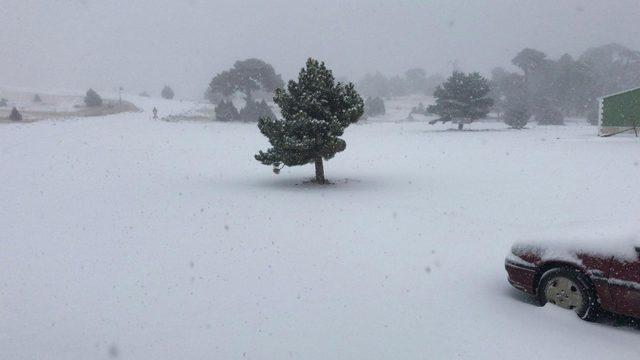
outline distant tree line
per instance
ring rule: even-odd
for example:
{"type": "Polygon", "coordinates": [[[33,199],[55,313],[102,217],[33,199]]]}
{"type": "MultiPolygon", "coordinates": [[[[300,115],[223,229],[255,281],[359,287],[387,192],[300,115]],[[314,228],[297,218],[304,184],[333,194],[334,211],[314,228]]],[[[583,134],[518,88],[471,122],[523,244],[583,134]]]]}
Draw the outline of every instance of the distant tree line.
{"type": "MultiPolygon", "coordinates": [[[[494,69],[486,86],[482,77],[478,78],[476,73],[451,75],[467,82],[460,90],[468,95],[481,94],[480,102],[466,101],[450,97],[456,92],[447,91],[447,80],[440,75],[428,75],[424,69],[413,68],[400,75],[388,77],[378,72],[365,75],[356,85],[356,89],[366,99],[364,110],[367,117],[377,116],[385,113],[384,99],[415,94],[433,95],[440,89],[436,97],[436,104],[430,107],[420,104],[413,109],[411,114],[440,115],[438,120],[464,124],[486,116],[487,106],[491,98],[493,105],[489,108],[513,128],[523,128],[531,118],[540,124],[561,125],[566,117],[586,117],[592,124],[597,121],[597,98],[604,95],[640,86],[640,53],[618,44],[610,44],[588,49],[576,58],[566,54],[554,60],[539,50],[527,48],[517,54],[511,61],[520,71],[509,71],[499,67],[494,69]],[[454,108],[462,103],[468,109],[454,108]]],[[[271,65],[259,59],[246,59],[235,63],[233,67],[216,75],[211,81],[204,96],[216,106],[216,119],[224,121],[257,121],[261,116],[272,117],[273,112],[266,101],[254,98],[270,99],[275,89],[284,88],[284,81],[271,65]],[[244,100],[244,107],[235,108],[238,103],[238,96],[244,100]]]]}
{"type": "Polygon", "coordinates": [[[522,72],[509,72],[502,68],[493,69],[490,83],[491,91],[490,95],[495,101],[494,111],[501,115],[519,119],[530,113],[539,124],[562,124],[565,116],[586,117],[592,124],[597,122],[597,98],[604,95],[640,86],[640,53],[618,44],[610,44],[588,49],[576,59],[567,53],[556,60],[548,58],[546,54],[538,50],[528,48],[523,50],[513,58],[512,63],[519,68],[522,72]]]}
{"type": "Polygon", "coordinates": [[[403,76],[397,76],[387,77],[379,72],[372,74],[367,74],[357,83],[356,87],[359,93],[366,97],[377,98],[387,98],[417,94],[422,94],[431,96],[436,87],[444,81],[444,77],[440,75],[434,75],[428,76],[425,70],[418,68],[407,70],[403,76]]]}

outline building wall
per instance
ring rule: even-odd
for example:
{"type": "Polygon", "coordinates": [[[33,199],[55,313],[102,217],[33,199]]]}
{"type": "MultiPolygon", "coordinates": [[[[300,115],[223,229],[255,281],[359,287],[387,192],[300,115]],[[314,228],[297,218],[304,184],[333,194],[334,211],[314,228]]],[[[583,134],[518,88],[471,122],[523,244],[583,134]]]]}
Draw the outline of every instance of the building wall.
{"type": "Polygon", "coordinates": [[[640,127],[640,89],[634,90],[606,97],[603,99],[601,127],[631,127],[635,126],[640,127]]]}

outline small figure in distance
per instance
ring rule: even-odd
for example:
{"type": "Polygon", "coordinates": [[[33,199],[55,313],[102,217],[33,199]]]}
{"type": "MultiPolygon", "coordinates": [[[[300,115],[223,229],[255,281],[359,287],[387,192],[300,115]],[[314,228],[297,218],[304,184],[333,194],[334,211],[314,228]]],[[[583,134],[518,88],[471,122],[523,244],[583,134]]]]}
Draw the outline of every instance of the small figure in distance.
{"type": "Polygon", "coordinates": [[[152,111],[153,111],[153,119],[156,120],[158,119],[158,111],[156,107],[154,107],[152,111]]]}

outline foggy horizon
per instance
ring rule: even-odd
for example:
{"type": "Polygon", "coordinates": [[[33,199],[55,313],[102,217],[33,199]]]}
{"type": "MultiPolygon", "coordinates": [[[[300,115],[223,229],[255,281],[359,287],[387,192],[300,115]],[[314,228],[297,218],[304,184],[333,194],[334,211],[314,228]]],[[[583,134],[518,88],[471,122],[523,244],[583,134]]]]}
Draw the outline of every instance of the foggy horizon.
{"type": "Polygon", "coordinates": [[[321,4],[303,1],[274,1],[267,3],[257,1],[209,2],[202,0],[151,0],[102,2],[91,0],[42,1],[32,0],[17,1],[1,0],[0,4],[5,10],[0,17],[6,28],[0,36],[5,52],[0,63],[1,85],[42,89],[65,89],[81,91],[89,87],[111,91],[122,85],[128,93],[147,91],[157,96],[164,84],[172,86],[179,98],[200,98],[214,75],[231,67],[236,60],[254,57],[268,61],[285,80],[294,77],[309,56],[327,62],[337,77],[345,77],[354,82],[367,73],[381,72],[386,75],[402,74],[409,68],[424,68],[428,74],[449,74],[455,63],[462,71],[479,71],[485,74],[498,65],[514,70],[509,61],[523,48],[530,47],[543,51],[552,59],[568,53],[577,58],[587,48],[615,42],[636,50],[640,48],[640,40],[633,31],[640,6],[637,1],[624,0],[605,3],[574,0],[558,2],[548,1],[402,1],[393,3],[380,1],[325,2],[321,4]]]}

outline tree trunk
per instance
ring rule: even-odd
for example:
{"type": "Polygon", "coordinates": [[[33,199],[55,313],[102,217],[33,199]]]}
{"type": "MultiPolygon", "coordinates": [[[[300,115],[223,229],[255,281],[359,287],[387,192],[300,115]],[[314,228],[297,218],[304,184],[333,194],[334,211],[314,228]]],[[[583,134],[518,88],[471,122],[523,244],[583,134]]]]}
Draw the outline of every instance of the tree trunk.
{"type": "Polygon", "coordinates": [[[458,123],[458,130],[463,130],[463,128],[464,124],[462,123],[458,123]]]}
{"type": "Polygon", "coordinates": [[[325,184],[323,161],[322,157],[317,157],[315,160],[316,181],[319,184],[325,184]]]}

